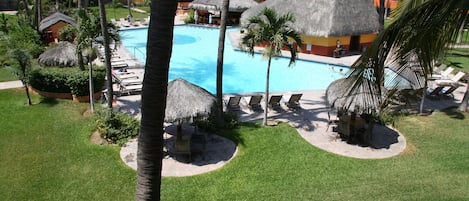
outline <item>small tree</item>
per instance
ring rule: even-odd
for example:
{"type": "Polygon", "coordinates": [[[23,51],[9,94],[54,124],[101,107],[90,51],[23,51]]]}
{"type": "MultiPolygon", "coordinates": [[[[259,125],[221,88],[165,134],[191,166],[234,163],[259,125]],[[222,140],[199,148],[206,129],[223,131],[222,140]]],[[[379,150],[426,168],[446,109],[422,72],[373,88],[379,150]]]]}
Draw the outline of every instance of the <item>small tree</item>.
{"type": "Polygon", "coordinates": [[[299,33],[291,28],[289,24],[294,22],[296,18],[290,13],[285,14],[287,15],[278,16],[275,10],[270,8],[265,8],[256,16],[250,18],[246,27],[245,28],[249,31],[242,39],[242,43],[248,47],[248,52],[250,55],[254,55],[254,46],[266,43],[265,49],[262,53],[263,56],[268,58],[266,78],[265,103],[266,107],[264,113],[263,125],[267,125],[267,120],[269,92],[269,85],[270,69],[272,57],[275,57],[281,55],[281,48],[286,47],[290,50],[291,56],[289,66],[295,62],[297,49],[292,45],[288,44],[288,40],[291,39],[300,47],[302,46],[302,40],[299,33]]]}
{"type": "Polygon", "coordinates": [[[29,79],[29,75],[31,67],[31,61],[32,57],[31,56],[26,50],[20,49],[14,49],[9,52],[9,53],[12,58],[14,60],[16,64],[14,64],[9,67],[22,83],[24,87],[28,101],[28,105],[32,105],[31,100],[29,93],[28,87],[29,79]]]}

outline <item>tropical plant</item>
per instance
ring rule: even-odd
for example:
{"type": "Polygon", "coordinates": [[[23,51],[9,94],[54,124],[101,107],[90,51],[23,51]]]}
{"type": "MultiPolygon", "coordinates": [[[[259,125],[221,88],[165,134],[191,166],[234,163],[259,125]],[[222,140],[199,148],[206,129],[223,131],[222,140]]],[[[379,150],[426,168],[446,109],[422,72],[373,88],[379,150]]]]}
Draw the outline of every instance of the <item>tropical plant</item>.
{"type": "Polygon", "coordinates": [[[31,70],[31,60],[32,58],[28,51],[27,51],[23,49],[14,49],[10,51],[11,58],[12,57],[16,62],[17,63],[9,67],[22,83],[27,97],[27,105],[32,105],[28,87],[30,68],[31,70]]]}
{"type": "Polygon", "coordinates": [[[225,41],[226,27],[226,23],[228,15],[229,0],[223,0],[222,4],[221,17],[220,31],[219,35],[218,48],[217,69],[216,88],[217,101],[218,115],[218,119],[222,120],[223,116],[223,70],[224,48],[225,41]]]}
{"type": "Polygon", "coordinates": [[[109,109],[105,109],[103,110],[98,110],[96,113],[96,126],[101,136],[109,142],[112,143],[117,144],[121,146],[129,139],[134,137],[138,135],[138,128],[139,124],[137,119],[125,113],[118,111],[113,111],[109,109]]]}
{"type": "Polygon", "coordinates": [[[289,66],[295,62],[297,48],[293,45],[288,44],[289,40],[295,42],[298,47],[302,47],[302,40],[299,33],[291,28],[289,24],[294,22],[295,20],[294,16],[290,13],[280,16],[278,16],[275,10],[270,8],[266,8],[259,13],[259,14],[248,19],[248,22],[245,28],[249,31],[242,39],[242,43],[247,46],[248,53],[254,56],[254,46],[266,43],[265,49],[262,53],[263,57],[269,58],[268,59],[266,78],[265,103],[266,107],[264,113],[263,125],[267,125],[267,120],[269,92],[269,81],[271,62],[272,58],[281,55],[281,51],[283,47],[287,47],[291,54],[289,66]]]}
{"type": "MultiPolygon", "coordinates": [[[[352,70],[350,74],[350,78],[355,80],[354,85],[349,88],[352,93],[360,87],[363,83],[367,82],[376,86],[384,86],[384,61],[393,53],[393,62],[399,64],[407,61],[414,56],[420,65],[420,71],[426,79],[433,73],[433,63],[440,55],[454,36],[456,36],[461,25],[468,18],[469,2],[460,0],[451,0],[445,1],[433,0],[429,0],[419,5],[410,9],[399,17],[382,32],[377,37],[370,48],[366,51],[364,55],[352,65],[352,70]],[[372,72],[370,76],[365,76],[368,72],[372,72]]],[[[467,89],[462,102],[460,106],[460,110],[467,111],[469,96],[467,89]]],[[[375,87],[371,90],[377,91],[377,93],[382,94],[381,87],[375,87]]],[[[402,65],[396,72],[402,72],[406,65],[402,65]]]]}
{"type": "Polygon", "coordinates": [[[151,3],[151,9],[150,22],[148,30],[147,55],[141,100],[142,106],[141,115],[141,123],[138,140],[137,165],[136,200],[160,200],[161,173],[163,154],[163,126],[166,103],[169,65],[172,49],[174,22],[174,18],[177,6],[177,2],[172,0],[153,0],[151,3]]]}
{"type": "Polygon", "coordinates": [[[76,27],[72,25],[67,25],[60,29],[58,33],[59,34],[58,37],[60,41],[65,41],[74,42],[74,41],[77,37],[78,31],[77,27],[76,27]]]}

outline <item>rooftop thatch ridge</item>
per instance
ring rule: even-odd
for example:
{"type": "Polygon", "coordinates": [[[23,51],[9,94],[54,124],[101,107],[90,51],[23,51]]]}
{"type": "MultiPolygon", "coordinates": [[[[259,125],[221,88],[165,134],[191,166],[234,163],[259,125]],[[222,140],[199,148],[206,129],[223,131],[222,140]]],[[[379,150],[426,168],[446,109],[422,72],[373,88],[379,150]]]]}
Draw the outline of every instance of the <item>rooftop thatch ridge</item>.
{"type": "Polygon", "coordinates": [[[380,28],[378,14],[376,10],[373,6],[373,2],[368,0],[269,0],[247,10],[242,14],[241,23],[245,24],[249,18],[256,15],[266,7],[275,9],[279,15],[283,15],[289,12],[295,16],[296,21],[291,27],[299,32],[306,35],[324,37],[335,37],[357,35],[373,33],[377,33],[380,28]]]}
{"type": "Polygon", "coordinates": [[[58,12],[55,13],[45,18],[40,22],[39,29],[40,32],[44,31],[44,30],[60,21],[62,21],[75,26],[76,22],[73,18],[66,15],[62,13],[58,12]]]}
{"type": "Polygon", "coordinates": [[[69,66],[69,67],[78,65],[78,57],[76,53],[76,46],[73,44],[69,42],[65,41],[60,41],[57,45],[49,47],[49,48],[38,57],[38,61],[41,65],[48,66],[69,66]]]}
{"type": "MultiPolygon", "coordinates": [[[[222,4],[222,0],[194,0],[193,2],[189,4],[189,8],[203,10],[217,10],[215,11],[221,10],[222,4]]],[[[253,0],[230,0],[229,9],[230,12],[242,12],[254,6],[258,5],[258,2],[257,2],[253,0]]]]}

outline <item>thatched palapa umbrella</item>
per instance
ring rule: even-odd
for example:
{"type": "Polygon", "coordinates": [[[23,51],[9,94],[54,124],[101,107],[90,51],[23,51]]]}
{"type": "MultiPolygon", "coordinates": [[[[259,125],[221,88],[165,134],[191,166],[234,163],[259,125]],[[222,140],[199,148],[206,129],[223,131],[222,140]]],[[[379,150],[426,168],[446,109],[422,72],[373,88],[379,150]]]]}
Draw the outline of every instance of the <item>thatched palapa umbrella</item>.
{"type": "Polygon", "coordinates": [[[352,90],[352,86],[353,86],[356,79],[348,78],[343,78],[335,81],[330,84],[326,90],[326,100],[328,105],[332,108],[334,108],[340,111],[344,111],[370,114],[380,110],[386,98],[386,90],[383,86],[380,91],[373,82],[364,81],[357,89],[352,90]]]}
{"type": "Polygon", "coordinates": [[[379,32],[380,26],[378,19],[378,14],[373,6],[372,2],[368,0],[268,0],[245,11],[241,17],[241,24],[245,23],[249,18],[257,15],[266,7],[275,9],[279,15],[284,15],[287,13],[293,13],[297,21],[290,27],[305,35],[323,37],[334,37],[358,35],[379,32]]]}
{"type": "MultiPolygon", "coordinates": [[[[222,0],[195,0],[189,4],[189,8],[201,10],[213,10],[217,11],[221,10],[222,4],[222,0]]],[[[258,4],[256,1],[252,0],[230,0],[229,9],[230,12],[242,12],[258,4]]]]}
{"type": "Polygon", "coordinates": [[[76,46],[73,44],[69,42],[65,41],[60,41],[57,45],[49,47],[47,50],[38,57],[38,61],[41,65],[48,66],[69,66],[67,67],[76,66],[78,63],[78,59],[76,51],[76,46]]]}
{"type": "Polygon", "coordinates": [[[206,90],[187,81],[181,78],[178,78],[168,83],[168,87],[167,102],[165,113],[165,121],[169,123],[177,122],[178,126],[178,138],[182,137],[181,129],[182,129],[181,125],[183,122],[190,121],[195,117],[206,116],[212,112],[216,107],[216,100],[215,96],[206,90]]]}

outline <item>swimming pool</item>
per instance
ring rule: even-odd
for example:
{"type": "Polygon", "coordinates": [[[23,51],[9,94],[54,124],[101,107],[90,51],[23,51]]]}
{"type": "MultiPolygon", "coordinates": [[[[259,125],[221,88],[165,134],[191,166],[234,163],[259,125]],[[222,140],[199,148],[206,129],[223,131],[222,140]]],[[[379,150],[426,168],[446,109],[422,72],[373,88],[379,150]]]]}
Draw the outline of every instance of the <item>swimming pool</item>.
{"type": "MultiPolygon", "coordinates": [[[[172,55],[170,65],[169,80],[173,80],[180,77],[198,85],[213,93],[216,93],[216,67],[218,44],[219,29],[184,25],[174,27],[174,42],[172,55]]],[[[349,68],[341,66],[333,66],[328,64],[299,60],[292,66],[288,68],[289,58],[276,58],[272,60],[270,80],[270,92],[277,92],[307,90],[315,90],[326,89],[331,82],[342,77],[349,68]]],[[[267,60],[257,53],[253,58],[245,52],[234,50],[227,35],[225,43],[223,83],[223,93],[230,93],[265,92],[265,80],[267,65],[267,60]]],[[[120,30],[121,41],[123,45],[141,61],[145,63],[146,51],[147,29],[120,30]]],[[[239,31],[237,28],[229,28],[226,32],[239,31]]]]}

